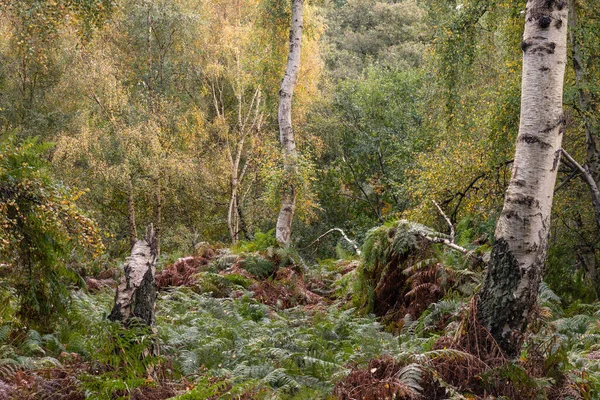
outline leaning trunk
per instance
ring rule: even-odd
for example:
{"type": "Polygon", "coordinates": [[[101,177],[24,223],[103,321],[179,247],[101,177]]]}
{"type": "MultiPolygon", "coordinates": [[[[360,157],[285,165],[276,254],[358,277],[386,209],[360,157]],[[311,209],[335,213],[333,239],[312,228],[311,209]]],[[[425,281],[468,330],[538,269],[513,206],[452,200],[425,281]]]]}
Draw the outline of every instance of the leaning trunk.
{"type": "Polygon", "coordinates": [[[292,123],[292,99],[300,65],[300,57],[303,22],[303,0],[292,0],[292,23],[290,31],[290,50],[285,73],[279,93],[279,101],[278,118],[280,134],[280,139],[283,151],[284,171],[284,177],[281,207],[276,228],[276,238],[279,243],[285,246],[289,246],[297,192],[296,184],[298,172],[297,154],[292,123]]]}
{"type": "Polygon", "coordinates": [[[561,142],[565,123],[562,107],[563,83],[566,59],[567,23],[568,10],[566,0],[529,0],[527,4],[526,19],[522,48],[524,52],[522,86],[520,125],[511,180],[506,194],[504,207],[496,226],[495,241],[484,286],[481,292],[477,316],[480,322],[488,328],[504,352],[512,358],[518,354],[531,311],[536,301],[546,256],[553,193],[560,155],[561,142]]]}

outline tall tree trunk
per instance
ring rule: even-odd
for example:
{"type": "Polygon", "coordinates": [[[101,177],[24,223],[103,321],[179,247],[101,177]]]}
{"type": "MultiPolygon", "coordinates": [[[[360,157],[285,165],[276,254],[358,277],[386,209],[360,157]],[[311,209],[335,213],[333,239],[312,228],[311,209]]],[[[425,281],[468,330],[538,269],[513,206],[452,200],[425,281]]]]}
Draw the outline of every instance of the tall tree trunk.
{"type": "Polygon", "coordinates": [[[284,177],[281,207],[276,227],[276,238],[279,243],[287,247],[290,243],[292,223],[296,204],[296,182],[298,173],[297,154],[292,123],[292,102],[294,90],[300,66],[300,58],[303,23],[303,0],[292,0],[292,22],[290,32],[290,49],[285,73],[279,93],[279,101],[278,118],[281,144],[283,149],[284,177]]]}
{"type": "MultiPolygon", "coordinates": [[[[240,165],[246,136],[242,135],[242,138],[236,146],[235,158],[231,157],[230,162],[231,165],[230,180],[231,193],[228,211],[228,217],[227,221],[231,240],[235,245],[239,239],[239,225],[237,212],[239,192],[240,185],[243,174],[240,170],[240,165]]],[[[239,101],[241,104],[241,99],[239,101]]]]}
{"type": "Polygon", "coordinates": [[[484,286],[481,292],[477,314],[479,321],[488,328],[504,352],[512,358],[518,354],[531,311],[535,304],[545,263],[553,193],[560,156],[561,143],[565,122],[562,107],[563,83],[566,60],[568,6],[565,0],[528,0],[524,35],[522,46],[524,53],[523,66],[520,125],[511,180],[506,194],[504,207],[496,226],[495,241],[484,286]]]}

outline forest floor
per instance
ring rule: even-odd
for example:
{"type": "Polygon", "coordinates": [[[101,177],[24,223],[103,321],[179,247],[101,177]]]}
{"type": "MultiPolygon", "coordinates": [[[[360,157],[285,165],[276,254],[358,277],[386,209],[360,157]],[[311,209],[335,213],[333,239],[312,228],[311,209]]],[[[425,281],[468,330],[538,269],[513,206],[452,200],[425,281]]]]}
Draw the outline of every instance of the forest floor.
{"type": "Polygon", "coordinates": [[[541,293],[537,319],[532,326],[525,349],[518,361],[505,360],[475,322],[472,297],[450,289],[422,308],[426,310],[414,318],[408,313],[384,325],[374,315],[363,312],[354,299],[361,262],[354,259],[325,261],[308,268],[298,256],[281,249],[217,249],[207,245],[200,247],[195,255],[176,260],[157,273],[156,327],[152,331],[140,325],[125,329],[105,319],[111,308],[119,270],[107,270],[86,279],[87,289],[74,291],[70,314],[56,331],[44,334],[24,328],[0,331],[0,399],[220,399],[473,399],[502,398],[597,399],[600,382],[600,322],[597,305],[578,304],[567,310],[561,309],[560,300],[548,290],[541,293]],[[159,350],[149,357],[148,348],[159,350]]]}

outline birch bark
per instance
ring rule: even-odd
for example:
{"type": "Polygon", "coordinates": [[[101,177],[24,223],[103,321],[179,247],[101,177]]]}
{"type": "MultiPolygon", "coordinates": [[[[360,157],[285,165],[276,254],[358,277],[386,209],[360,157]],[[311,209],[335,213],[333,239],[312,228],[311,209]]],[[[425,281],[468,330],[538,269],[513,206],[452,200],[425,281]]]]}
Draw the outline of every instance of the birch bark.
{"type": "Polygon", "coordinates": [[[276,228],[276,240],[285,247],[289,246],[293,219],[296,205],[296,183],[298,172],[297,153],[292,123],[292,101],[300,64],[300,58],[303,23],[303,0],[292,0],[292,22],[290,32],[290,49],[285,73],[279,93],[279,101],[278,118],[280,134],[280,140],[283,150],[284,172],[285,176],[283,185],[282,202],[276,228]]]}
{"type": "Polygon", "coordinates": [[[522,46],[524,52],[523,65],[520,125],[511,179],[505,198],[504,207],[496,226],[495,241],[484,286],[480,294],[477,315],[479,321],[488,329],[508,356],[513,357],[518,354],[531,311],[536,301],[546,256],[553,193],[561,151],[561,143],[565,122],[562,107],[563,83],[566,60],[568,3],[563,0],[528,0],[525,27],[522,46]]]}

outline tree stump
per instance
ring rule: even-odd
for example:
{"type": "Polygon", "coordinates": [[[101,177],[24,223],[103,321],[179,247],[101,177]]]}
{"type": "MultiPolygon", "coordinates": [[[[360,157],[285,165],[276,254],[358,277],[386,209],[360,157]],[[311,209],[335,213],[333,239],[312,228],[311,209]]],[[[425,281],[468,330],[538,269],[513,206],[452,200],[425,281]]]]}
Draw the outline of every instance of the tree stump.
{"type": "Polygon", "coordinates": [[[152,226],[149,226],[145,239],[139,240],[135,243],[124,267],[124,274],[116,290],[115,303],[108,319],[114,321],[119,321],[126,327],[131,319],[135,318],[144,324],[150,326],[154,325],[154,306],[157,294],[154,280],[157,257],[156,252],[154,231],[152,226]]]}
{"type": "MultiPolygon", "coordinates": [[[[155,378],[156,373],[154,356],[159,356],[159,348],[156,339],[157,330],[153,327],[155,320],[154,308],[157,295],[154,277],[157,258],[156,241],[152,225],[150,225],[144,239],[136,241],[124,267],[124,274],[116,290],[114,307],[108,317],[109,320],[121,322],[121,329],[138,329],[145,326],[153,334],[149,345],[139,354],[140,360],[145,369],[148,378],[155,378]]],[[[144,339],[140,338],[138,342],[136,338],[131,344],[133,348],[144,339]]],[[[141,331],[137,331],[136,335],[146,336],[141,331]]]]}

